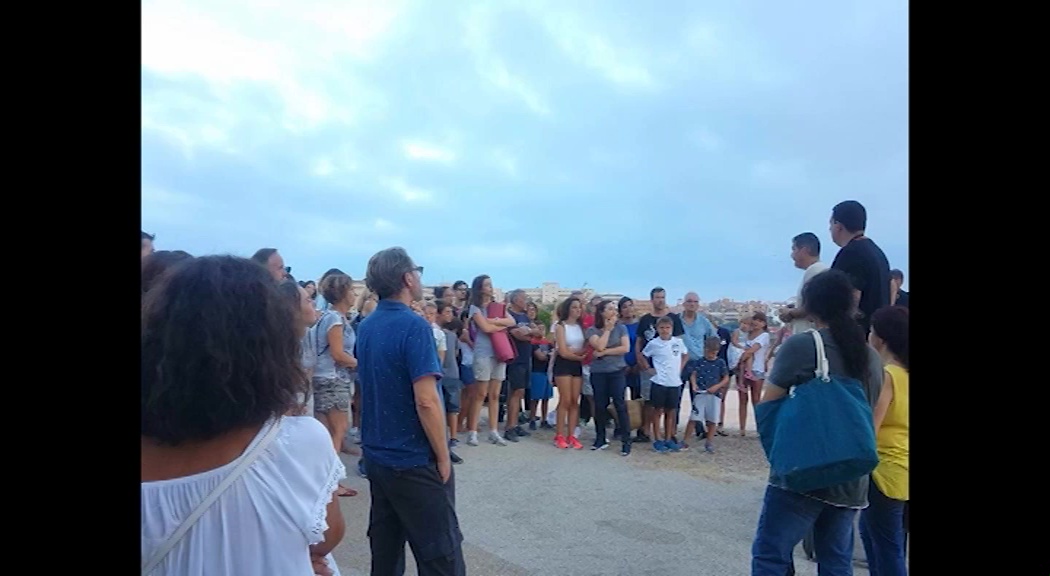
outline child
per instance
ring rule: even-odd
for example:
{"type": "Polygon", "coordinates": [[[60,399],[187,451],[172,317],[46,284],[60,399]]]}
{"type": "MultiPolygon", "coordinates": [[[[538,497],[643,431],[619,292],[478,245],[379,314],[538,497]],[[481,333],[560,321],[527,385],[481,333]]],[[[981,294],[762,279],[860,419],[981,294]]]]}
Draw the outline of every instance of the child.
{"type": "Polygon", "coordinates": [[[716,337],[706,337],[703,358],[693,363],[693,369],[690,375],[690,386],[693,396],[691,417],[684,437],[689,437],[697,422],[706,425],[705,451],[713,454],[713,439],[720,416],[722,399],[729,382],[729,371],[725,361],[718,357],[722,339],[716,337]]]}
{"type": "Polygon", "coordinates": [[[676,416],[681,402],[681,373],[689,357],[683,339],[672,336],[674,323],[670,317],[664,316],[659,319],[656,324],[659,336],[649,341],[642,352],[644,356],[649,357],[657,373],[652,378],[652,384],[650,396],[655,413],[654,426],[655,439],[653,445],[654,450],[661,452],[678,452],[682,447],[674,440],[676,416]],[[661,440],[660,431],[661,417],[664,423],[664,433],[661,440]]]}

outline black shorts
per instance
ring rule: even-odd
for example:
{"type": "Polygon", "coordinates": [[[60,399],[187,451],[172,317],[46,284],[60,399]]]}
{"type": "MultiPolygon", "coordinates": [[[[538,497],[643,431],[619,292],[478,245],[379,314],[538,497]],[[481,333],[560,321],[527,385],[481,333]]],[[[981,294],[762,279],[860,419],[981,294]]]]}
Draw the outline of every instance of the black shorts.
{"type": "Polygon", "coordinates": [[[569,360],[561,357],[557,357],[554,362],[553,369],[553,374],[555,377],[562,376],[583,377],[582,364],[580,361],[569,360]]]}
{"type": "Polygon", "coordinates": [[[530,368],[527,364],[519,363],[517,364],[509,364],[507,367],[507,379],[509,390],[514,391],[527,389],[530,382],[530,368]]]}
{"type": "Polygon", "coordinates": [[[661,410],[676,410],[680,405],[682,387],[678,386],[674,387],[661,386],[654,383],[651,388],[650,401],[652,406],[656,409],[661,410]]]}
{"type": "Polygon", "coordinates": [[[636,371],[628,371],[626,374],[626,388],[631,391],[631,398],[632,400],[641,398],[641,383],[640,374],[636,371]]]}

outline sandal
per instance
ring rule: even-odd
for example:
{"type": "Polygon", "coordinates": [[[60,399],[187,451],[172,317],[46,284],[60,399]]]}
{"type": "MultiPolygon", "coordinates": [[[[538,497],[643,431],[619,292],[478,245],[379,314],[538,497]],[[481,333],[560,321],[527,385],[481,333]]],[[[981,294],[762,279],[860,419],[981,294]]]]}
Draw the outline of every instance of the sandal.
{"type": "Polygon", "coordinates": [[[354,489],[339,485],[339,486],[335,494],[339,497],[350,497],[357,496],[358,492],[354,489]]]}

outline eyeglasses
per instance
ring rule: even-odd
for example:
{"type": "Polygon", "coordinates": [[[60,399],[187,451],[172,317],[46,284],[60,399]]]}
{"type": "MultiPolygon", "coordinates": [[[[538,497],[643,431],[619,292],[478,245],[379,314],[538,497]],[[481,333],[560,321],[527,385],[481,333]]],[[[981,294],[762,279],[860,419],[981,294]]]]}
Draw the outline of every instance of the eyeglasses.
{"type": "Polygon", "coordinates": [[[697,300],[685,300],[685,303],[688,304],[699,304],[699,301],[697,300]]]}
{"type": "Polygon", "coordinates": [[[424,271],[424,267],[422,266],[417,266],[412,270],[422,275],[424,271]]]}

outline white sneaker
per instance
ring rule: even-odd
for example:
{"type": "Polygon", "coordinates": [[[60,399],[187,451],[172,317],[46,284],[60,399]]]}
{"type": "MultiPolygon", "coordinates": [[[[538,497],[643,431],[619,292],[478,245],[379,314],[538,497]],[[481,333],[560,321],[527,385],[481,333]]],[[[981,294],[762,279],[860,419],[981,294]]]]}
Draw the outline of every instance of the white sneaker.
{"type": "Polygon", "coordinates": [[[467,444],[471,446],[479,446],[478,437],[478,433],[475,431],[471,431],[468,435],[467,444]]]}
{"type": "Polygon", "coordinates": [[[578,426],[574,428],[573,436],[577,438],[577,439],[580,438],[582,431],[582,427],[578,426]]]}
{"type": "Polygon", "coordinates": [[[494,444],[506,447],[507,443],[503,437],[496,431],[490,431],[489,437],[489,441],[494,444]]]}

